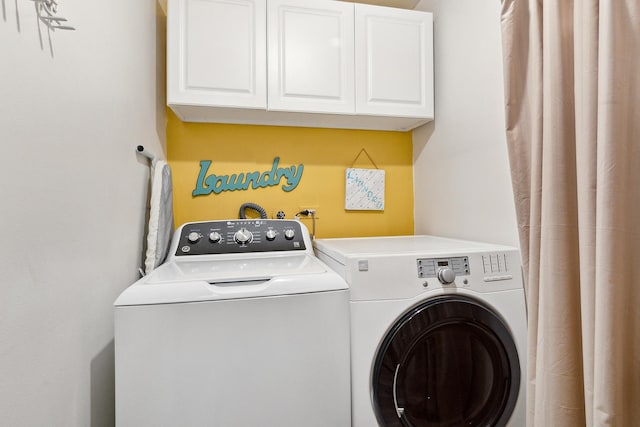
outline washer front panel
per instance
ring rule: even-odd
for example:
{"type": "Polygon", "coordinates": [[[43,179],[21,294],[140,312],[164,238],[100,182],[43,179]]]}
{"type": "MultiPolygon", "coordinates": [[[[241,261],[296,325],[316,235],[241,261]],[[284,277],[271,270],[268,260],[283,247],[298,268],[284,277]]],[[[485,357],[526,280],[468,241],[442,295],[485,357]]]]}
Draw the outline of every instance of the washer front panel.
{"type": "Polygon", "coordinates": [[[472,298],[451,295],[433,298],[415,307],[397,321],[383,340],[374,363],[372,383],[374,408],[381,426],[409,426],[414,427],[471,425],[476,426],[505,426],[514,409],[520,386],[520,365],[516,344],[508,328],[494,312],[472,298]]]}
{"type": "Polygon", "coordinates": [[[134,427],[222,426],[227,427],[350,427],[349,329],[348,291],[337,291],[264,298],[250,298],[220,301],[115,307],[115,331],[116,425],[134,427]]]}

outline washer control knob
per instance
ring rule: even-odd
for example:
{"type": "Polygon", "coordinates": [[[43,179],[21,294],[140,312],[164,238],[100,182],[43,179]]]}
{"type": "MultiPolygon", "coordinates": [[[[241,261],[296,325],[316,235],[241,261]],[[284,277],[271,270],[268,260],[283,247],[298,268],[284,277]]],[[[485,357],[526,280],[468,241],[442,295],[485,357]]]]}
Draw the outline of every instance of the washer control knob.
{"type": "Polygon", "coordinates": [[[275,230],[271,229],[268,229],[266,233],[266,238],[268,241],[272,241],[275,240],[277,234],[275,230]]]}
{"type": "Polygon", "coordinates": [[[196,243],[200,240],[201,236],[199,233],[194,231],[195,232],[190,232],[187,237],[187,239],[191,244],[195,244],[196,243]]]}
{"type": "Polygon", "coordinates": [[[456,276],[454,271],[451,268],[447,267],[443,267],[437,270],[437,277],[439,281],[443,284],[450,284],[454,282],[456,276]]]}
{"type": "Polygon", "coordinates": [[[241,228],[241,229],[237,231],[234,235],[234,240],[239,244],[246,244],[251,242],[253,238],[253,234],[248,230],[245,228],[241,228]]]}
{"type": "Polygon", "coordinates": [[[221,236],[219,232],[215,231],[214,231],[209,234],[209,240],[213,243],[217,243],[221,241],[221,236]]]}
{"type": "Polygon", "coordinates": [[[288,240],[292,240],[295,236],[295,231],[292,229],[286,229],[284,232],[285,238],[288,240]]]}

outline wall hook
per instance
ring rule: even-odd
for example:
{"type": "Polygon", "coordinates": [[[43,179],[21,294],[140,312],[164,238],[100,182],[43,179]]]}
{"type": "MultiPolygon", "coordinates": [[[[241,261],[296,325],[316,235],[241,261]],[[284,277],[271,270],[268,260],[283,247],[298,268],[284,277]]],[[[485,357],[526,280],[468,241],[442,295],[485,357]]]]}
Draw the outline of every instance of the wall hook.
{"type": "Polygon", "coordinates": [[[138,154],[140,154],[149,159],[152,164],[154,164],[156,160],[156,156],[150,152],[146,150],[145,150],[144,146],[140,145],[139,144],[136,148],[138,154]]]}
{"type": "Polygon", "coordinates": [[[354,165],[362,153],[364,152],[365,154],[368,158],[370,162],[374,165],[375,169],[379,169],[375,162],[374,162],[372,158],[366,150],[365,148],[362,148],[351,164],[351,168],[353,168],[354,165]]]}

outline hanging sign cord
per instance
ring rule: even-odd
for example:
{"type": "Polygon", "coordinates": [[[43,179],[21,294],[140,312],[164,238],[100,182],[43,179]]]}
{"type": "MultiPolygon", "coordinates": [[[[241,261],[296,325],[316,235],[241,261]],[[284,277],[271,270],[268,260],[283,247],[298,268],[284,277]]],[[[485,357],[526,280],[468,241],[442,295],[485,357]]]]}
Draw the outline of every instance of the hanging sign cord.
{"type": "Polygon", "coordinates": [[[369,161],[373,164],[376,169],[379,169],[375,162],[374,162],[372,158],[366,150],[365,148],[362,148],[356,157],[353,161],[351,165],[352,168],[362,153],[364,152],[367,157],[368,157],[369,161]]]}

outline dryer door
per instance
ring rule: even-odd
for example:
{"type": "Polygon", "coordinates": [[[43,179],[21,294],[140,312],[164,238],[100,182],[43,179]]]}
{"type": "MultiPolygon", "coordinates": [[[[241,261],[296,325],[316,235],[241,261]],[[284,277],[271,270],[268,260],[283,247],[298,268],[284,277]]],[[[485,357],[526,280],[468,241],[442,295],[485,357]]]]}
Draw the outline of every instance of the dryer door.
{"type": "Polygon", "coordinates": [[[504,426],[510,418],[517,400],[520,382],[520,365],[515,343],[508,328],[498,315],[484,305],[473,299],[460,296],[445,296],[429,300],[412,309],[393,326],[383,341],[376,357],[373,373],[373,403],[381,426],[410,426],[414,427],[435,426],[504,426]]]}

